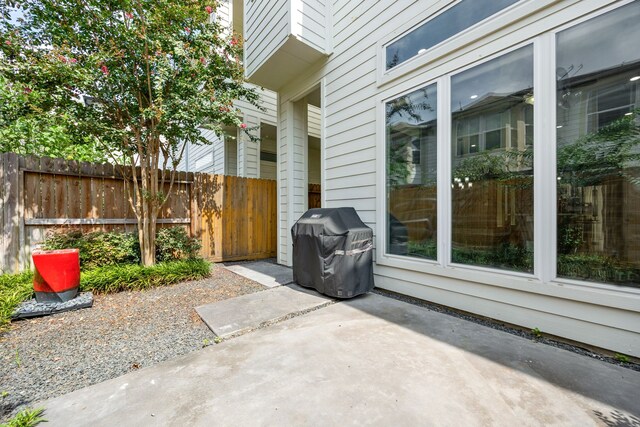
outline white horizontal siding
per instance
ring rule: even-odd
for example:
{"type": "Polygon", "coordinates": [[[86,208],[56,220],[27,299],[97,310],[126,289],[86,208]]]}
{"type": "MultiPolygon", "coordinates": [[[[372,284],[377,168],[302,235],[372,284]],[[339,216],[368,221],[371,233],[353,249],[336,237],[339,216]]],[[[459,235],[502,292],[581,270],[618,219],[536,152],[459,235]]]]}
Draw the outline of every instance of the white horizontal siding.
{"type": "Polygon", "coordinates": [[[210,144],[194,144],[188,143],[184,151],[182,159],[178,166],[178,170],[193,172],[218,173],[223,170],[224,156],[222,139],[210,130],[200,129],[202,136],[208,140],[210,144]]]}
{"type": "Polygon", "coordinates": [[[247,75],[251,75],[254,71],[262,65],[275,50],[285,42],[289,35],[290,27],[289,23],[290,9],[289,11],[290,4],[289,0],[254,0],[252,1],[245,1],[245,23],[244,27],[245,35],[245,63],[247,75]]]}
{"type": "Polygon", "coordinates": [[[325,0],[303,0],[292,2],[292,33],[300,40],[322,53],[328,53],[327,44],[327,4],[325,0]]]}
{"type": "Polygon", "coordinates": [[[216,18],[221,25],[225,28],[230,30],[232,25],[232,19],[230,15],[231,9],[231,4],[232,0],[221,0],[218,8],[216,12],[216,18]]]}
{"type": "Polygon", "coordinates": [[[275,125],[277,120],[276,118],[277,112],[277,94],[274,92],[266,89],[262,89],[257,86],[248,83],[247,86],[257,91],[259,95],[258,105],[266,111],[258,109],[248,102],[241,100],[234,101],[234,106],[240,109],[243,113],[257,117],[260,121],[275,125]]]}
{"type": "Polygon", "coordinates": [[[314,106],[309,104],[308,107],[308,134],[313,137],[320,138],[321,136],[321,112],[320,108],[314,106]]]}

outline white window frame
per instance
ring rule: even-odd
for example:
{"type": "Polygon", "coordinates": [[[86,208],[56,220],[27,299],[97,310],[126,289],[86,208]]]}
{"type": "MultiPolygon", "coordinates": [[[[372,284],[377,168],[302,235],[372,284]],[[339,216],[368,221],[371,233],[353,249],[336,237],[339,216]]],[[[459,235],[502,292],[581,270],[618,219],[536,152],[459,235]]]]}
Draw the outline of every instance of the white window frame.
{"type": "MultiPolygon", "coordinates": [[[[551,19],[535,32],[521,31],[526,35],[513,43],[505,41],[485,43],[482,48],[496,44],[491,55],[480,55],[481,60],[468,59],[460,64],[460,57],[473,57],[471,53],[454,59],[443,75],[425,79],[425,73],[410,76],[376,98],[378,138],[377,151],[377,203],[376,264],[406,270],[537,293],[620,307],[625,307],[634,302],[624,300],[624,295],[640,296],[640,289],[595,282],[561,278],[557,277],[557,257],[556,144],[547,143],[556,140],[556,35],[560,32],[630,3],[635,0],[583,0],[566,15],[562,21],[551,19]],[[534,274],[451,263],[451,121],[450,104],[451,76],[518,49],[533,44],[534,107],[534,274]],[[387,102],[433,83],[437,83],[438,192],[437,261],[386,253],[387,224],[386,151],[386,131],[385,106],[387,102]]],[[[378,62],[378,70],[384,69],[384,62],[378,62]]],[[[404,67],[412,60],[393,69],[404,67]]],[[[412,70],[404,70],[403,75],[412,70]]]]}

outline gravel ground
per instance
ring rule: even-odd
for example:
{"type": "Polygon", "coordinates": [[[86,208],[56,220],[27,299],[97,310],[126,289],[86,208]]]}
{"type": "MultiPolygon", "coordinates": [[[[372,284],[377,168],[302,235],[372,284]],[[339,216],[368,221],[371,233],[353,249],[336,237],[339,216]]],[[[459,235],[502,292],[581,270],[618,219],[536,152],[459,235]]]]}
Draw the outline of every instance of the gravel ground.
{"type": "Polygon", "coordinates": [[[211,278],[137,292],[125,292],[107,295],[95,295],[93,308],[28,320],[14,322],[10,331],[0,335],[0,422],[23,406],[123,375],[131,371],[152,365],[201,348],[213,342],[214,336],[195,312],[193,307],[267,289],[261,285],[214,265],[211,278]]]}

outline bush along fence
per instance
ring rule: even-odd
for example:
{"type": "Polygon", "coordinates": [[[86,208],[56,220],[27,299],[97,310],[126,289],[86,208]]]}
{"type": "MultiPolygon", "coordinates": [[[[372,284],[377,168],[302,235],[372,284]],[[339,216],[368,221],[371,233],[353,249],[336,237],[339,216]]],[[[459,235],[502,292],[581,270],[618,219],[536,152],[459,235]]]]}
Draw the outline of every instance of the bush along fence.
{"type": "MultiPolygon", "coordinates": [[[[113,165],[107,164],[100,165],[57,159],[18,156],[12,153],[2,153],[0,159],[0,269],[5,274],[29,269],[31,252],[50,232],[77,230],[83,232],[120,230],[132,232],[136,230],[137,220],[127,198],[124,179],[113,165]]],[[[173,191],[158,218],[158,228],[180,226],[185,228],[190,236],[202,240],[201,257],[214,261],[223,261],[272,257],[276,252],[276,181],[194,173],[179,172],[173,191]]]]}

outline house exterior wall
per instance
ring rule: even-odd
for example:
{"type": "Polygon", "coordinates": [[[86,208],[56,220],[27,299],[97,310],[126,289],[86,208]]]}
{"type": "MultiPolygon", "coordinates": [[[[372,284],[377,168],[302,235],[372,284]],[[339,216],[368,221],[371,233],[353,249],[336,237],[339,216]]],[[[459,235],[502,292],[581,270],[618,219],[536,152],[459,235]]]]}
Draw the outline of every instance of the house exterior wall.
{"type": "Polygon", "coordinates": [[[245,30],[244,39],[250,42],[245,44],[245,63],[247,74],[251,74],[268,59],[271,53],[279,48],[287,39],[290,33],[290,0],[276,0],[274,1],[246,1],[244,7],[244,26],[245,30]]]}
{"type": "Polygon", "coordinates": [[[211,145],[199,145],[189,144],[185,149],[182,160],[178,166],[178,170],[197,172],[202,172],[216,174],[223,174],[225,169],[225,144],[224,140],[216,135],[213,131],[202,129],[201,133],[207,140],[211,141],[211,145]]]}
{"type": "MultiPolygon", "coordinates": [[[[385,44],[453,2],[421,0],[410,3],[365,0],[360,2],[335,1],[331,4],[332,26],[325,31],[332,36],[333,54],[279,90],[279,185],[280,203],[279,262],[291,265],[290,228],[304,210],[301,190],[307,182],[300,156],[306,154],[299,138],[303,112],[300,104],[310,89],[319,85],[321,90],[321,148],[323,207],[353,206],[376,235],[375,279],[377,286],[481,315],[640,357],[640,291],[634,288],[558,279],[548,271],[531,274],[512,273],[493,269],[454,265],[447,259],[431,262],[384,254],[386,210],[384,102],[433,82],[445,90],[450,87],[450,76],[494,55],[532,44],[538,62],[534,64],[536,131],[537,140],[555,140],[555,127],[551,111],[555,111],[555,78],[551,60],[542,54],[555,43],[551,32],[600,9],[626,3],[607,0],[523,1],[488,23],[477,26],[430,50],[427,54],[385,73],[382,51],[385,44]]],[[[535,264],[554,262],[548,255],[555,252],[556,232],[544,224],[556,221],[550,212],[556,212],[549,198],[536,199],[535,264]]],[[[438,235],[452,235],[446,206],[451,204],[448,178],[439,181],[438,235]]],[[[536,150],[536,173],[555,177],[555,150],[548,144],[536,150]]],[[[449,99],[439,99],[439,138],[450,140],[449,99]]],[[[449,154],[444,147],[438,147],[438,167],[444,177],[450,174],[449,154]]],[[[534,191],[536,195],[555,192],[554,180],[536,179],[534,191]]],[[[448,251],[451,243],[444,238],[439,250],[448,251]]]]}
{"type": "Polygon", "coordinates": [[[327,32],[327,10],[328,0],[303,0],[301,1],[291,1],[292,17],[291,21],[292,34],[318,51],[323,52],[327,51],[327,39],[330,33],[327,32]]]}
{"type": "Polygon", "coordinates": [[[308,135],[317,138],[321,138],[321,109],[318,107],[309,104],[307,108],[308,124],[308,135]]]}

